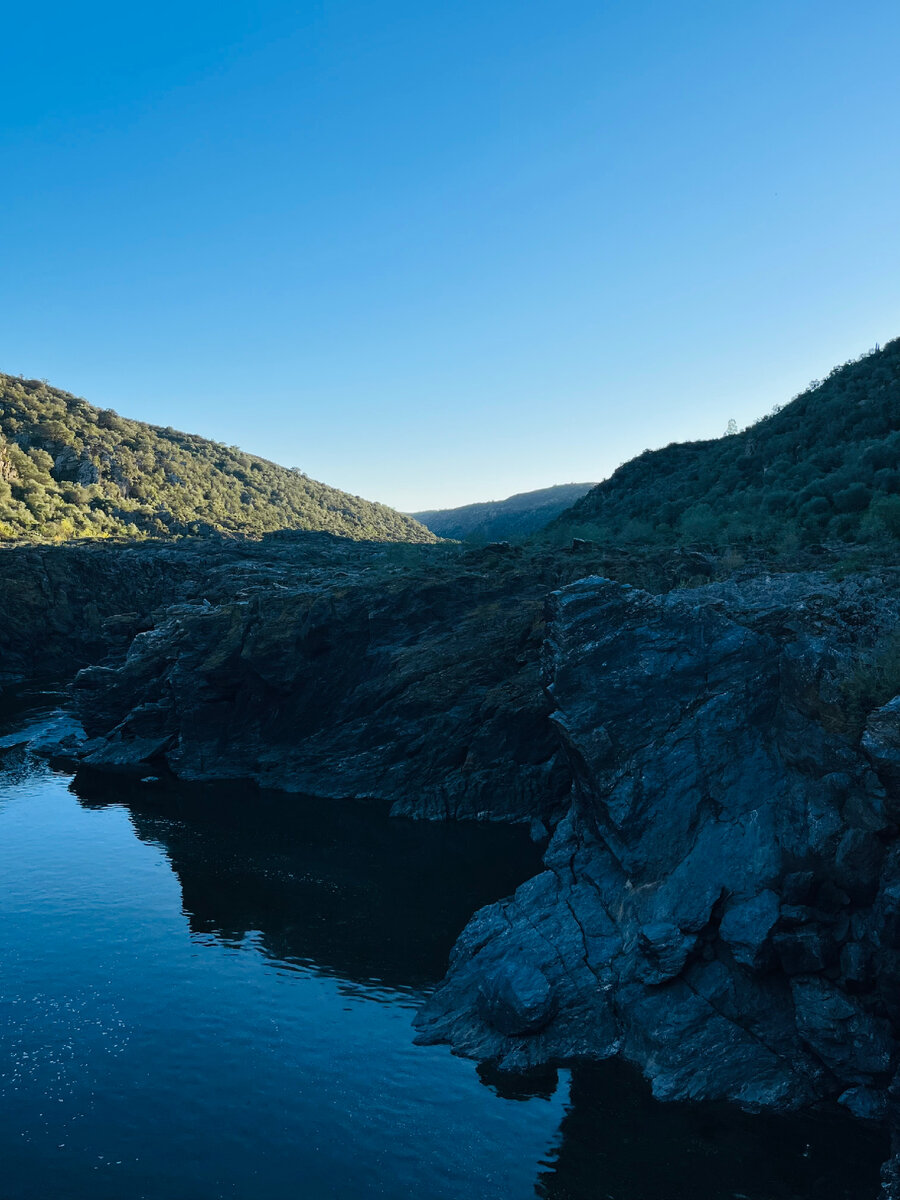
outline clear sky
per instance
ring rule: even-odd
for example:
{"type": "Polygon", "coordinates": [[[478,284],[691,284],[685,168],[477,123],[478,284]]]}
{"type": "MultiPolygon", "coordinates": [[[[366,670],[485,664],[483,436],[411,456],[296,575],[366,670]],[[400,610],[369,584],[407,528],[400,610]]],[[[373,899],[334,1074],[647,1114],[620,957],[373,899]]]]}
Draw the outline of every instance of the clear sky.
{"type": "Polygon", "coordinates": [[[232,442],[355,493],[408,509],[461,504],[561,482],[599,479],[643,448],[723,432],[729,417],[744,425],[850,356],[900,334],[900,11],[898,0],[455,0],[111,2],[5,5],[0,83],[0,370],[42,378],[126,415],[232,442]]]}

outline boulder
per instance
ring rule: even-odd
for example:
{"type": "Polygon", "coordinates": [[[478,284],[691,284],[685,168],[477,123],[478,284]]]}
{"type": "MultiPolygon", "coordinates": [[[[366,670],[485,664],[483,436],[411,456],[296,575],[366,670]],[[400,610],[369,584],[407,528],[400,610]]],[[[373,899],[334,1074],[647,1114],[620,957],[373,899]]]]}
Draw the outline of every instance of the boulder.
{"type": "Polygon", "coordinates": [[[736,961],[753,969],[761,968],[766,962],[770,936],[779,916],[779,897],[772,889],[764,889],[756,895],[730,904],[725,910],[719,926],[719,936],[729,947],[736,961]]]}
{"type": "Polygon", "coordinates": [[[553,1015],[555,1000],[551,984],[542,971],[526,963],[507,962],[484,978],[479,987],[479,1013],[484,1020],[500,1033],[509,1036],[520,1036],[535,1033],[546,1025],[553,1015]]]}

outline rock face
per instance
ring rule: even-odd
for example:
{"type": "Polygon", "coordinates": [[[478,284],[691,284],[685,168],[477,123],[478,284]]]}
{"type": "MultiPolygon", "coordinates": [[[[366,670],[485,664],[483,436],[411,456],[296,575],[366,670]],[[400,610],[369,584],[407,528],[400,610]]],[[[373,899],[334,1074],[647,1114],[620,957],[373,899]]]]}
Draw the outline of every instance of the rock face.
{"type": "MultiPolygon", "coordinates": [[[[83,760],[96,769],[145,771],[150,764],[190,780],[239,778],[327,797],[354,796],[388,801],[396,814],[553,822],[567,806],[570,779],[539,678],[544,598],[551,588],[588,570],[602,555],[508,547],[388,546],[308,533],[287,533],[254,540],[211,538],[164,543],[19,547],[0,550],[1,683],[26,678],[65,679],[87,663],[95,664],[76,680],[75,697],[91,738],[83,760]]],[[[679,579],[694,568],[677,555],[669,563],[611,555],[604,566],[638,577],[679,579]]]]}
{"type": "Polygon", "coordinates": [[[150,545],[132,547],[85,544],[2,547],[0,554],[0,689],[4,683],[44,677],[64,682],[77,668],[115,651],[123,655],[135,633],[152,625],[152,609],[191,595],[212,562],[224,554],[213,541],[202,552],[187,542],[181,548],[150,545]]]}
{"type": "MultiPolygon", "coordinates": [[[[263,581],[250,576],[236,587],[232,573],[224,599],[171,606],[147,632],[137,634],[122,665],[89,667],[78,675],[74,687],[77,708],[91,740],[84,749],[84,764],[97,769],[168,769],[182,779],[252,779],[266,786],[329,798],[354,797],[386,801],[394,813],[422,817],[552,821],[566,803],[571,779],[549,716],[549,704],[541,688],[539,664],[545,585],[478,555],[443,571],[384,573],[364,558],[329,572],[268,566],[263,581]]],[[[210,594],[226,589],[220,578],[210,594]]]]}
{"type": "MultiPolygon", "coordinates": [[[[397,564],[381,549],[305,543],[216,552],[203,564],[189,554],[161,570],[163,603],[142,615],[135,631],[104,596],[107,660],[79,672],[72,690],[87,736],[80,760],[97,771],[171,772],[184,779],[246,779],[310,795],[382,800],[407,816],[530,821],[552,836],[541,871],[507,899],[478,911],[455,946],[447,975],[418,1018],[420,1040],[448,1042],[460,1053],[510,1069],[621,1055],[641,1067],[660,1099],[729,1099],[748,1109],[793,1109],[837,1102],[861,1119],[898,1121],[900,1074],[900,660],[895,637],[900,611],[896,572],[838,581],[822,573],[770,574],[751,568],[719,581],[715,559],[700,554],[654,572],[660,588],[686,575],[710,579],[701,586],[654,592],[586,572],[597,559],[586,545],[536,558],[514,549],[407,548],[411,559],[397,564]],[[126,655],[114,648],[134,634],[126,655]]],[[[886,1170],[887,1196],[900,1176],[900,1161],[886,1170]]]]}
{"type": "Polygon", "coordinates": [[[897,603],[883,587],[811,576],[775,576],[654,595],[601,578],[586,578],[551,596],[545,666],[553,716],[573,774],[573,801],[546,854],[546,870],[506,900],[479,912],[458,941],[447,977],[419,1017],[421,1041],[447,1040],[461,1053],[519,1068],[574,1057],[622,1055],[641,1066],[661,1099],[727,1098],[749,1108],[793,1108],[833,1099],[869,1118],[883,1113],[897,1058],[900,982],[900,795],[896,787],[896,704],[871,716],[861,746],[852,732],[841,683],[862,645],[874,645],[897,621],[897,603]],[[544,1020],[516,1028],[503,1005],[484,1004],[484,979],[539,977],[546,985],[544,1020]]]}
{"type": "Polygon", "coordinates": [[[535,1033],[548,1023],[555,1011],[555,998],[550,982],[541,970],[532,966],[510,962],[502,965],[483,979],[478,987],[479,1014],[486,1023],[510,1037],[535,1033]]]}
{"type": "MultiPolygon", "coordinates": [[[[583,573],[591,558],[583,552],[538,550],[531,555],[504,542],[477,550],[446,546],[384,548],[307,534],[217,550],[205,567],[200,568],[179,602],[155,609],[126,654],[82,671],[73,684],[76,707],[90,738],[82,761],[95,769],[145,772],[151,765],[187,780],[250,779],[269,787],[333,798],[356,797],[388,802],[395,816],[530,821],[545,832],[568,808],[571,777],[542,685],[540,660],[546,594],[554,585],[583,573]]],[[[695,566],[678,556],[666,562],[612,557],[608,566],[639,577],[678,579],[695,566]]]]}

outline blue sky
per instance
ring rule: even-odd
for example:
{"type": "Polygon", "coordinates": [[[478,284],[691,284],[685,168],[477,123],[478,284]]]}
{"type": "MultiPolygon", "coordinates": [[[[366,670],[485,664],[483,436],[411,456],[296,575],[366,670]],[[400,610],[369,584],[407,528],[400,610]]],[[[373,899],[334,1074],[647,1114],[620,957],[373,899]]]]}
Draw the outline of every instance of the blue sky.
{"type": "Polygon", "coordinates": [[[837,363],[900,333],[900,4],[868,0],[516,2],[229,3],[60,3],[5,10],[0,88],[0,370],[42,378],[126,415],[232,442],[358,494],[408,509],[453,505],[572,480],[600,479],[643,448],[723,432],[729,417],[744,425],[837,363]]]}

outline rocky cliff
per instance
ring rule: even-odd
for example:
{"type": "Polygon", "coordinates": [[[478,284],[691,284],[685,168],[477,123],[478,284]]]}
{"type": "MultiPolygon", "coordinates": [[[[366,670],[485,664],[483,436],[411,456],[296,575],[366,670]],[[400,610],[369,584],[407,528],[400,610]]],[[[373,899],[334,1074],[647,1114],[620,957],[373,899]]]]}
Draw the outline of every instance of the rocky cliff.
{"type": "Polygon", "coordinates": [[[394,812],[430,817],[549,818],[565,801],[570,783],[538,681],[542,606],[539,588],[524,589],[505,574],[464,570],[423,579],[378,574],[369,583],[369,565],[348,565],[348,570],[328,579],[301,577],[247,589],[220,603],[185,604],[171,608],[153,630],[137,635],[122,667],[92,667],[77,676],[75,698],[91,741],[83,760],[95,768],[132,769],[167,768],[182,779],[235,778],[324,797],[362,797],[389,801],[394,812]]]}
{"type": "MultiPolygon", "coordinates": [[[[74,682],[74,701],[91,740],[82,751],[86,767],[135,772],[166,770],[185,780],[250,779],[264,786],[332,798],[355,797],[387,802],[396,816],[534,821],[539,829],[553,825],[567,808],[571,779],[541,682],[540,652],[544,633],[544,600],[551,586],[581,573],[592,552],[525,554],[502,544],[464,552],[457,547],[365,547],[306,535],[275,548],[236,551],[206,571],[187,601],[155,612],[151,627],[136,635],[123,662],[86,668],[74,682]]],[[[637,577],[672,577],[698,569],[688,557],[660,563],[635,558],[607,564],[637,577]]]]}
{"type": "Polygon", "coordinates": [[[404,815],[525,820],[552,834],[542,870],[511,897],[477,912],[454,948],[448,974],[419,1017],[419,1037],[509,1069],[619,1055],[639,1065],[661,1099],[726,1099],[753,1110],[842,1105],[863,1120],[896,1122],[900,976],[900,703],[899,580],[893,567],[838,579],[832,571],[769,574],[757,567],[727,574],[703,555],[668,563],[596,561],[588,550],[532,558],[501,546],[475,552],[423,547],[399,564],[372,550],[306,546],[227,557],[145,622],[126,654],[80,672],[73,693],[89,738],[79,753],[92,770],[169,771],[185,779],[242,778],[319,796],[379,799],[404,815]],[[670,586],[690,574],[711,576],[700,586],[670,586]]]}
{"type": "Polygon", "coordinates": [[[861,1118],[883,1118],[893,1105],[900,989],[900,790],[900,700],[865,714],[858,697],[885,687],[899,608],[894,578],[832,581],[821,575],[757,577],[656,596],[600,578],[580,580],[551,597],[546,666],[553,718],[574,777],[572,806],[546,853],[546,869],[509,899],[477,913],[457,944],[447,978],[419,1018],[421,1040],[449,1040],[458,1052],[515,1067],[574,1058],[622,1055],[640,1066],[661,1099],[727,1098],[749,1108],[795,1108],[837,1100],[861,1118]]]}
{"type": "Polygon", "coordinates": [[[0,548],[0,685],[26,679],[45,678],[66,681],[78,668],[113,653],[123,656],[136,632],[151,626],[153,609],[195,594],[212,561],[221,556],[215,542],[204,543],[202,551],[185,541],[180,547],[155,545],[127,546],[92,544],[0,548]]]}

